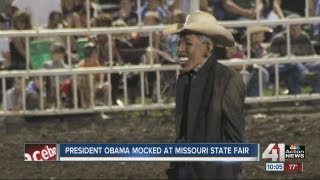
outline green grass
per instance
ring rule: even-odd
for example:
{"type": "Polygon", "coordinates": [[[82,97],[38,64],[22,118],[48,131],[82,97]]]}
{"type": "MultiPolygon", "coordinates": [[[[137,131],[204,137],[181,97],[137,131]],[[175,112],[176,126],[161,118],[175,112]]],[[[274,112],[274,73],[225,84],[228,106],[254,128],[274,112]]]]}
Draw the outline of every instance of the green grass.
{"type": "MultiPolygon", "coordinates": [[[[263,96],[271,96],[275,95],[274,89],[266,88],[264,88],[263,91],[263,96]]],[[[301,89],[302,93],[300,94],[310,94],[311,90],[312,90],[310,86],[307,86],[303,85],[302,87],[301,85],[301,89]]],[[[284,86],[280,86],[279,89],[279,95],[285,95],[284,91],[285,91],[288,89],[284,86]]]]}

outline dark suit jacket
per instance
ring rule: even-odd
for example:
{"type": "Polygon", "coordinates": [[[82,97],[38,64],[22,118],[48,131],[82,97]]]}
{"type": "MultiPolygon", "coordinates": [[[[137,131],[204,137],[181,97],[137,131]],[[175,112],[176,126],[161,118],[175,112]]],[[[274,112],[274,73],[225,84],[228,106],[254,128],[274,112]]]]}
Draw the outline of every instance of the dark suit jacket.
{"type": "MultiPolygon", "coordinates": [[[[186,129],[187,127],[186,136],[184,142],[191,143],[238,143],[242,142],[243,134],[245,126],[245,122],[243,110],[245,95],[245,86],[240,74],[233,69],[217,62],[213,55],[207,61],[196,73],[192,78],[190,88],[189,98],[188,102],[184,96],[185,87],[189,82],[187,73],[180,75],[177,82],[176,107],[176,128],[177,138],[180,139],[181,123],[183,120],[187,122],[186,129]],[[182,111],[186,102],[188,103],[187,112],[182,111]]],[[[240,172],[240,163],[206,162],[193,162],[188,164],[191,178],[211,178],[236,179],[240,172]]]]}

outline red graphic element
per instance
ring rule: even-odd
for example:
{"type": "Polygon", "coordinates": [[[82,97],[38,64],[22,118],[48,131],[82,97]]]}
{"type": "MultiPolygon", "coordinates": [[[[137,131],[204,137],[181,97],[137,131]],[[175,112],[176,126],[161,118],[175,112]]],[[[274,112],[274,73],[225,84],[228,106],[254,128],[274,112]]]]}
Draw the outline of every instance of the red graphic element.
{"type": "Polygon", "coordinates": [[[286,162],[285,164],[284,162],[284,171],[287,172],[302,172],[303,170],[303,163],[290,163],[286,162]]]}
{"type": "Polygon", "coordinates": [[[57,149],[56,144],[25,144],[25,149],[24,160],[27,161],[56,161],[57,159],[57,149]]]}

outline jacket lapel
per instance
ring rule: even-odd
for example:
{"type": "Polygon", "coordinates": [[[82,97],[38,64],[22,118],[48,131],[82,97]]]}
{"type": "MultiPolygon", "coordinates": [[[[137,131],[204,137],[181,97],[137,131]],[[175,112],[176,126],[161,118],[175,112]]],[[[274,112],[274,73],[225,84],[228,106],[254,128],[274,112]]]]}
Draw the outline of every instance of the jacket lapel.
{"type": "Polygon", "coordinates": [[[197,117],[199,110],[203,97],[203,93],[206,82],[206,78],[207,77],[203,76],[196,75],[196,76],[192,78],[191,83],[189,100],[188,107],[188,117],[187,126],[188,138],[186,139],[190,140],[193,138],[194,132],[197,126],[196,124],[197,122],[197,117]]]}
{"type": "Polygon", "coordinates": [[[183,115],[184,101],[185,103],[184,97],[185,89],[189,82],[188,81],[188,76],[185,74],[181,74],[178,78],[177,82],[176,97],[176,112],[175,110],[176,118],[176,125],[176,135],[178,139],[180,134],[180,130],[181,122],[183,115]]]}
{"type": "MultiPolygon", "coordinates": [[[[194,139],[195,131],[201,131],[199,128],[199,123],[201,123],[198,115],[199,115],[199,111],[203,102],[204,98],[211,98],[209,97],[203,97],[205,92],[205,88],[208,83],[208,79],[209,71],[212,70],[212,66],[215,62],[215,61],[214,57],[210,57],[207,61],[203,66],[196,74],[192,79],[191,82],[190,94],[189,95],[188,110],[187,135],[187,139],[190,140],[194,139]]],[[[203,131],[204,129],[201,130],[203,131]]]]}

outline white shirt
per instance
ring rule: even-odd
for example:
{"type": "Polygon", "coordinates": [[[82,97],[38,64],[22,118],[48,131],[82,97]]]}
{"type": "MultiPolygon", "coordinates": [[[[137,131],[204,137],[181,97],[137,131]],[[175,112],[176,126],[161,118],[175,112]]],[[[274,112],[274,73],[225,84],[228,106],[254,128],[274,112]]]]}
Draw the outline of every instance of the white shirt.
{"type": "Polygon", "coordinates": [[[9,89],[8,89],[6,93],[6,110],[9,111],[13,109],[17,104],[18,102],[18,98],[20,98],[18,94],[14,92],[16,91],[14,87],[13,87],[9,89]]]}
{"type": "Polygon", "coordinates": [[[0,62],[6,61],[5,60],[5,59],[2,54],[2,53],[9,52],[10,52],[9,45],[9,39],[5,37],[1,37],[0,40],[0,62]]]}
{"type": "Polygon", "coordinates": [[[203,63],[194,68],[193,69],[195,72],[199,70],[207,61],[208,59],[211,55],[204,59],[204,61],[202,62],[203,63]]]}

